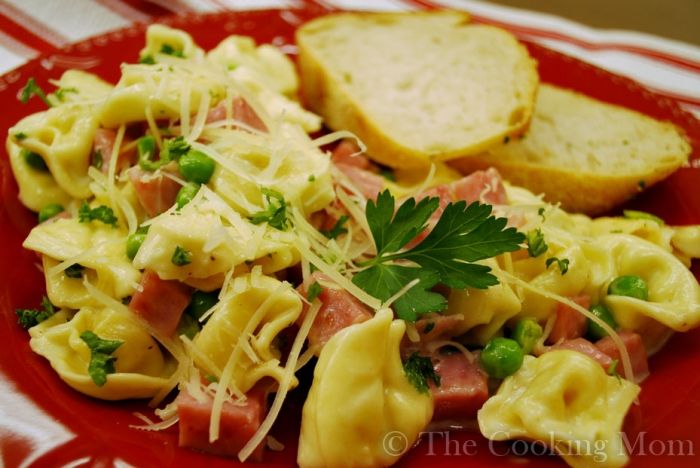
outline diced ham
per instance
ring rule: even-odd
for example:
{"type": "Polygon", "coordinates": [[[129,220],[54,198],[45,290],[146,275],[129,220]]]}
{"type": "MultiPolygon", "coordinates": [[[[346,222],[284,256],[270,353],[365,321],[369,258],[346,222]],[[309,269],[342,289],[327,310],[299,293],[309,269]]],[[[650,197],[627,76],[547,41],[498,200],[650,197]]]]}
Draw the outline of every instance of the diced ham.
{"type": "Polygon", "coordinates": [[[344,139],[333,149],[331,158],[333,163],[338,164],[344,164],[356,167],[365,170],[369,169],[371,165],[369,159],[364,155],[358,153],[362,150],[353,139],[344,139]]]}
{"type": "Polygon", "coordinates": [[[612,363],[612,358],[608,355],[604,353],[591,342],[583,338],[574,338],[576,339],[566,340],[552,346],[546,348],[546,351],[562,350],[570,350],[579,352],[590,357],[600,364],[607,371],[612,363]]]}
{"type": "MultiPolygon", "coordinates": [[[[556,310],[556,319],[551,333],[548,338],[548,343],[557,343],[564,340],[569,340],[581,337],[585,334],[587,326],[586,317],[574,309],[562,303],[558,303],[556,310]]],[[[590,305],[590,297],[586,294],[569,298],[574,302],[587,310],[590,305]]]]}
{"type": "Polygon", "coordinates": [[[154,173],[143,171],[140,167],[136,166],[129,170],[129,175],[134,187],[140,203],[150,218],[154,217],[170,208],[175,203],[178,191],[180,190],[181,186],[178,182],[164,175],[163,171],[168,169],[162,168],[160,172],[154,173]]]}
{"type": "Polygon", "coordinates": [[[444,210],[453,199],[453,193],[447,185],[438,185],[427,190],[415,196],[416,202],[428,197],[437,197],[439,200],[439,206],[431,215],[427,223],[427,227],[423,230],[405,246],[409,249],[417,245],[428,236],[439,220],[444,210]]]}
{"type": "MultiPolygon", "coordinates": [[[[116,138],[116,131],[112,129],[98,128],[95,132],[93,146],[94,151],[100,153],[102,160],[101,171],[106,174],[108,170],[116,138]]],[[[132,165],[136,162],[137,158],[136,150],[132,150],[120,153],[117,165],[117,172],[132,165]]],[[[122,147],[130,141],[125,137],[122,143],[122,147]]]]}
{"type": "MultiPolygon", "coordinates": [[[[337,332],[353,324],[364,322],[372,317],[370,310],[347,291],[343,289],[336,289],[322,285],[322,291],[318,297],[322,305],[312,324],[308,337],[309,348],[320,350],[337,332]]],[[[331,281],[320,272],[314,272],[308,281],[299,287],[300,293],[306,297],[308,286],[319,279],[327,284],[331,281]]],[[[306,305],[304,313],[308,307],[306,305]]]]}
{"type": "MultiPolygon", "coordinates": [[[[267,132],[266,126],[251,106],[241,97],[234,97],[232,104],[232,117],[252,128],[263,132],[267,132]]],[[[209,111],[206,119],[206,123],[210,123],[226,119],[226,105],[223,101],[209,111]]]]}
{"type": "Polygon", "coordinates": [[[136,314],[143,318],[153,329],[165,336],[172,336],[175,332],[182,315],[191,300],[191,290],[187,285],[175,280],[163,280],[153,271],[145,269],[140,284],[141,290],[134,293],[128,307],[136,314]]]}
{"type": "Polygon", "coordinates": [[[349,179],[365,198],[374,200],[384,187],[384,178],[380,175],[370,171],[362,169],[356,166],[343,163],[336,163],[335,166],[349,179]]]}
{"type": "MultiPolygon", "coordinates": [[[[227,401],[223,404],[221,415],[219,438],[211,444],[209,440],[209,427],[214,398],[205,395],[206,401],[200,403],[183,388],[176,400],[179,422],[179,446],[191,448],[220,456],[235,457],[238,453],[259,429],[267,411],[267,392],[254,387],[246,396],[245,404],[238,404],[227,401]]],[[[250,456],[249,461],[261,461],[264,448],[263,441],[250,456]]]]}
{"type": "Polygon", "coordinates": [[[508,202],[506,191],[501,176],[495,168],[490,168],[485,171],[477,171],[465,177],[450,184],[456,200],[464,200],[468,202],[481,201],[482,203],[495,204],[507,204],[508,202]]]}
{"type": "MultiPolygon", "coordinates": [[[[638,383],[644,380],[649,374],[647,353],[640,335],[628,330],[620,330],[618,334],[628,352],[631,362],[635,380],[638,383]]],[[[626,377],[621,361],[620,353],[618,348],[609,336],[596,342],[595,345],[599,350],[619,362],[618,369],[621,375],[626,377]]]]}
{"type": "Polygon", "coordinates": [[[430,389],[433,396],[434,406],[433,421],[449,420],[460,421],[472,419],[476,417],[477,412],[488,398],[488,378],[485,372],[480,369],[476,361],[471,362],[461,353],[446,355],[437,355],[432,357],[435,371],[440,377],[440,384],[439,388],[430,380],[430,389]]]}

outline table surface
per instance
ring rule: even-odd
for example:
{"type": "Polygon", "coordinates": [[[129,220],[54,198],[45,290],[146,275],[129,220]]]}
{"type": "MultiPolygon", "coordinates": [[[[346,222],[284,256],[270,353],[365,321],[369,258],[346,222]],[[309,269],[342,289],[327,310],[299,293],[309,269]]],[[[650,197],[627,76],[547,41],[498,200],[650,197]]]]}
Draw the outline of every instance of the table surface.
{"type": "Polygon", "coordinates": [[[488,0],[491,3],[558,15],[596,28],[634,30],[693,44],[700,45],[700,0],[488,0]]]}

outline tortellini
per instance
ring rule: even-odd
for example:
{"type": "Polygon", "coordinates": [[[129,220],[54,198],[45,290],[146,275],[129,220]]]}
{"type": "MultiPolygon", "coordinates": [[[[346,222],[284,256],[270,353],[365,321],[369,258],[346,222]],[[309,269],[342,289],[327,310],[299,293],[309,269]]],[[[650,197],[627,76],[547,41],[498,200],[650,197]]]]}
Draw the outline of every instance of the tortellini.
{"type": "Polygon", "coordinates": [[[321,351],[315,370],[313,382],[303,408],[301,431],[297,461],[301,467],[344,466],[387,466],[396,462],[401,454],[413,444],[432,417],[433,405],[431,395],[418,392],[409,382],[403,369],[398,347],[405,332],[405,322],[392,319],[392,311],[382,308],[371,320],[343,329],[331,338],[321,351]],[[398,447],[391,435],[402,433],[401,443],[407,445],[398,447]]]}
{"type": "Polygon", "coordinates": [[[52,269],[61,261],[75,259],[77,263],[86,268],[83,274],[94,286],[109,295],[120,299],[132,295],[138,286],[142,274],[131,263],[125,253],[125,233],[119,229],[96,222],[82,223],[75,218],[57,220],[39,225],[32,230],[23,244],[26,248],[43,254],[48,296],[55,306],[78,309],[84,306],[95,304],[94,299],[87,292],[81,278],[69,278],[63,273],[52,273],[52,269]]]}
{"type": "MultiPolygon", "coordinates": [[[[302,312],[302,301],[290,284],[262,274],[255,269],[252,273],[235,278],[211,317],[194,340],[194,345],[208,359],[204,360],[194,357],[197,364],[210,372],[215,370],[208,368],[209,361],[217,366],[219,371],[224,371],[227,365],[232,365],[232,381],[241,392],[246,392],[261,379],[267,377],[275,379],[279,382],[283,381],[284,370],[280,363],[280,353],[275,342],[276,338],[281,331],[295,322],[302,312]]],[[[296,385],[295,378],[292,386],[296,385]]]]}
{"type": "Polygon", "coordinates": [[[325,207],[335,198],[332,182],[329,158],[318,149],[309,138],[299,127],[283,123],[272,131],[272,135],[256,135],[244,132],[238,132],[237,139],[230,141],[224,137],[223,130],[207,130],[204,134],[213,137],[211,147],[228,161],[226,167],[218,166],[210,183],[213,189],[237,210],[247,216],[259,210],[264,206],[261,188],[269,188],[277,191],[283,195],[286,202],[301,208],[302,212],[307,215],[325,207]]]}
{"type": "Polygon", "coordinates": [[[175,361],[169,356],[163,354],[158,345],[149,334],[126,309],[117,311],[102,307],[87,307],[80,309],[71,319],[66,311],[60,311],[45,321],[31,328],[29,332],[31,336],[30,345],[33,351],[45,357],[61,378],[74,389],[87,395],[106,400],[115,400],[153,397],[166,385],[170,376],[175,371],[175,361]],[[93,331],[100,339],[124,341],[122,345],[111,355],[115,357],[115,373],[107,375],[106,383],[101,386],[96,385],[88,373],[91,351],[79,335],[85,331],[93,331]]]}
{"type": "Polygon", "coordinates": [[[522,438],[540,441],[548,445],[563,457],[568,464],[575,467],[603,466],[608,467],[620,467],[627,463],[628,457],[620,434],[625,415],[640,391],[639,387],[630,381],[607,375],[600,365],[587,356],[574,351],[559,350],[545,353],[538,358],[526,356],[522,366],[515,374],[505,379],[496,394],[487,401],[478,414],[479,427],[483,435],[492,440],[505,440],[522,438]]]}
{"type": "Polygon", "coordinates": [[[99,101],[107,97],[112,91],[114,87],[100,78],[96,75],[80,70],[75,70],[71,69],[64,72],[59,80],[53,82],[60,90],[53,94],[57,101],[70,103],[75,102],[99,101]]]}
{"type": "Polygon", "coordinates": [[[12,142],[12,136],[8,137],[6,146],[13,172],[19,188],[19,199],[25,206],[34,211],[39,211],[45,206],[53,203],[57,203],[63,205],[67,204],[71,198],[69,194],[58,185],[52,175],[48,172],[38,170],[30,166],[24,159],[22,155],[22,148],[16,144],[12,142]]]}
{"type": "Polygon", "coordinates": [[[203,99],[207,99],[212,106],[226,95],[226,91],[220,80],[200,69],[198,64],[187,62],[178,67],[177,74],[165,64],[143,65],[124,65],[121,78],[115,89],[106,99],[101,107],[99,120],[104,127],[113,128],[123,124],[147,120],[149,112],[151,119],[179,119],[181,115],[188,116],[197,112],[203,99]]]}
{"type": "Polygon", "coordinates": [[[88,105],[64,104],[26,117],[9,130],[10,135],[24,134],[20,146],[41,156],[59,187],[73,198],[88,198],[91,194],[89,187],[89,179],[87,174],[91,156],[94,135],[98,124],[94,106],[88,105]]]}
{"type": "MultiPolygon", "coordinates": [[[[479,289],[469,288],[461,290],[452,290],[449,296],[447,309],[444,313],[449,315],[462,314],[464,318],[455,329],[454,334],[459,335],[469,331],[467,340],[483,345],[499,332],[505,322],[520,312],[521,306],[519,298],[508,284],[501,279],[499,283],[486,289],[479,289]]],[[[499,267],[493,259],[484,262],[498,276],[499,267]]]]}
{"type": "Polygon", "coordinates": [[[298,263],[299,255],[294,245],[294,236],[290,233],[277,230],[265,224],[255,225],[232,210],[225,210],[222,217],[221,204],[211,201],[202,200],[198,202],[191,202],[180,211],[165,213],[154,219],[150,226],[148,233],[133,262],[136,268],[153,270],[164,280],[176,279],[197,287],[201,286],[201,280],[210,279],[210,289],[221,286],[226,272],[243,263],[260,260],[264,272],[271,273],[298,263]],[[183,249],[190,254],[190,263],[179,265],[172,260],[177,248],[183,249]]]}
{"type": "Polygon", "coordinates": [[[184,31],[176,29],[160,24],[154,24],[149,26],[146,32],[146,47],[142,49],[140,54],[142,58],[148,56],[152,57],[158,54],[174,55],[179,57],[188,58],[201,58],[204,53],[194,42],[191,36],[184,31]]]}

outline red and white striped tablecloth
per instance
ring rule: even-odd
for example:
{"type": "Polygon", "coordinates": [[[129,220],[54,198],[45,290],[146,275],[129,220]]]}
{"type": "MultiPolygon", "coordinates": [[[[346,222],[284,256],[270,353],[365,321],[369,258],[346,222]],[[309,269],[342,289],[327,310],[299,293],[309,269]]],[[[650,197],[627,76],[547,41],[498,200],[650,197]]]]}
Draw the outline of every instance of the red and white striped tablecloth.
{"type": "Polygon", "coordinates": [[[554,16],[496,5],[476,0],[149,0],[0,0],[0,75],[39,55],[55,48],[137,22],[150,22],[167,15],[197,12],[212,12],[228,9],[294,8],[312,4],[345,9],[394,11],[443,7],[467,10],[480,21],[505,26],[521,38],[536,42],[636,80],[659,93],[674,99],[700,118],[700,47],[631,31],[598,30],[554,16]]]}

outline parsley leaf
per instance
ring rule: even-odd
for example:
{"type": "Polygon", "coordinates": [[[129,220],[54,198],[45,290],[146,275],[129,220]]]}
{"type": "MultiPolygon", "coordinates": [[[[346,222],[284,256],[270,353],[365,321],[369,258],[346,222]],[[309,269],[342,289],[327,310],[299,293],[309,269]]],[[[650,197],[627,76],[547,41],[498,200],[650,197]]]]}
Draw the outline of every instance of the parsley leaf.
{"type": "Polygon", "coordinates": [[[147,54],[142,56],[139,58],[139,63],[142,64],[147,64],[151,65],[156,63],[154,58],[151,54],[147,54]]]}
{"type": "Polygon", "coordinates": [[[42,307],[41,309],[16,309],[16,314],[18,317],[18,322],[23,329],[28,329],[42,322],[55,314],[55,308],[46,296],[44,296],[41,303],[42,307]]]}
{"type": "Polygon", "coordinates": [[[65,275],[70,278],[76,279],[77,278],[81,278],[83,274],[83,272],[85,268],[81,265],[76,263],[68,267],[64,270],[65,275]]]}
{"type": "Polygon", "coordinates": [[[267,203],[267,208],[251,215],[249,218],[252,223],[257,225],[266,222],[272,227],[282,231],[286,230],[289,226],[289,222],[287,218],[286,207],[286,202],[282,194],[272,189],[266,188],[262,188],[261,191],[265,198],[267,203]]]}
{"type": "Polygon", "coordinates": [[[104,160],[103,158],[102,151],[98,149],[93,152],[91,156],[91,166],[95,167],[98,170],[102,168],[104,160]]]}
{"type": "Polygon", "coordinates": [[[307,298],[309,302],[313,302],[323,291],[323,289],[321,285],[316,281],[314,281],[309,287],[307,293],[307,298]]]}
{"type": "Polygon", "coordinates": [[[345,215],[342,215],[330,230],[322,230],[321,233],[326,237],[330,239],[334,239],[343,234],[348,233],[347,229],[343,227],[349,219],[349,217],[345,215]]]}
{"type": "Polygon", "coordinates": [[[545,209],[544,207],[540,207],[537,212],[540,217],[541,217],[543,222],[546,220],[545,215],[545,209]]]}
{"type": "Polygon", "coordinates": [[[421,356],[415,351],[403,364],[404,372],[410,383],[421,393],[428,393],[429,390],[428,379],[432,379],[436,386],[440,386],[441,378],[435,371],[431,361],[428,357],[421,356]]]}
{"type": "Polygon", "coordinates": [[[447,304],[445,297],[438,293],[432,292],[431,289],[438,283],[440,279],[438,274],[430,270],[393,264],[379,264],[356,274],[352,281],[373,296],[385,302],[416,278],[419,282],[410,289],[392,304],[399,318],[413,322],[417,320],[419,315],[435,311],[443,310],[447,304]]]}
{"type": "Polygon", "coordinates": [[[95,208],[90,208],[84,200],[78,211],[79,222],[89,222],[96,220],[116,228],[117,226],[117,218],[114,214],[113,210],[105,205],[101,205],[95,208]]]}
{"type": "Polygon", "coordinates": [[[184,57],[183,51],[175,49],[172,45],[166,43],[161,46],[160,53],[167,55],[169,55],[182,58],[184,57]]]}
{"type": "Polygon", "coordinates": [[[22,132],[18,132],[13,135],[14,139],[18,142],[22,141],[28,137],[28,136],[26,133],[22,132]]]}
{"type": "Polygon", "coordinates": [[[446,304],[444,297],[431,291],[432,287],[439,283],[458,289],[469,287],[484,289],[499,282],[487,266],[470,263],[506,252],[517,250],[526,237],[512,228],[505,228],[507,219],[490,216],[492,207],[477,202],[467,205],[464,200],[448,204],[434,228],[422,242],[408,250],[400,250],[426,227],[426,223],[439,204],[439,198],[424,198],[418,202],[413,198],[405,200],[394,214],[394,199],[388,190],[379,194],[376,202],[369,201],[366,207],[366,217],[377,248],[377,256],[359,265],[369,267],[354,276],[353,283],[375,297],[385,301],[398,292],[413,280],[419,281],[393,304],[398,317],[407,320],[415,320],[419,314],[442,310],[446,304]],[[402,261],[401,265],[394,264],[396,260],[402,261]]]}
{"type": "Polygon", "coordinates": [[[62,102],[65,100],[67,92],[68,93],[73,93],[77,94],[78,93],[78,89],[74,87],[69,87],[65,88],[58,88],[54,93],[55,96],[58,101],[62,102]]]}
{"type": "Polygon", "coordinates": [[[33,77],[30,77],[24,87],[21,89],[19,100],[24,104],[28,103],[29,99],[35,95],[45,103],[49,107],[53,106],[51,102],[48,99],[45,93],[37,83],[33,77]]]}
{"type": "Polygon", "coordinates": [[[180,246],[176,246],[171,258],[171,262],[177,266],[184,266],[191,263],[192,253],[180,246]]]}
{"type": "Polygon", "coordinates": [[[544,240],[544,236],[540,228],[528,231],[526,235],[526,241],[528,245],[528,253],[530,257],[537,257],[543,254],[548,250],[548,246],[544,240]]]}
{"type": "Polygon", "coordinates": [[[106,383],[107,375],[115,372],[114,362],[116,358],[110,355],[115,351],[123,344],[123,341],[117,340],[104,340],[91,331],[85,331],[80,334],[81,340],[86,343],[91,352],[90,362],[88,368],[88,373],[95,384],[101,387],[106,383]]]}
{"type": "Polygon", "coordinates": [[[562,275],[566,274],[568,270],[569,264],[569,260],[565,258],[563,259],[559,259],[556,257],[551,257],[546,260],[546,268],[549,268],[551,264],[556,262],[561,274],[562,275]]]}
{"type": "Polygon", "coordinates": [[[165,141],[159,159],[165,163],[172,161],[178,161],[180,157],[186,154],[190,151],[191,147],[187,142],[183,136],[178,136],[177,138],[171,139],[165,141]]]}

